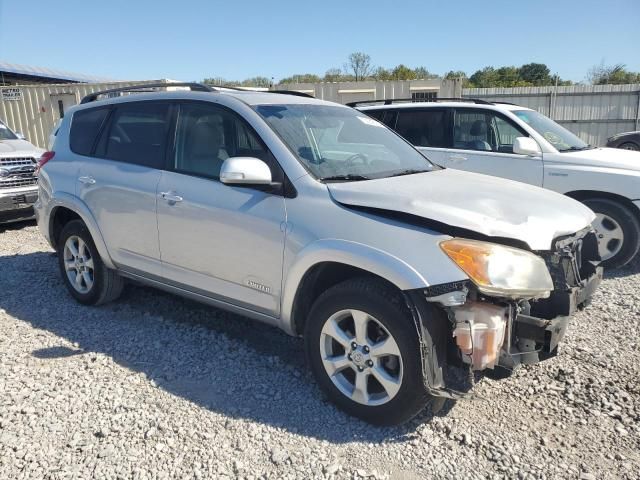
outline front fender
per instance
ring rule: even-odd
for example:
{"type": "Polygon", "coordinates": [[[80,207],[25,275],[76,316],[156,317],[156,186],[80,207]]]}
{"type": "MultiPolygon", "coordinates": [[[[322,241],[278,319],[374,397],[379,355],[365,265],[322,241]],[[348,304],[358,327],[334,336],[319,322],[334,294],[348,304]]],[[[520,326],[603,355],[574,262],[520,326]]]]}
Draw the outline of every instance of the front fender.
{"type": "MultiPolygon", "coordinates": [[[[108,268],[112,269],[116,268],[110,256],[101,232],[95,219],[88,207],[82,200],[75,196],[64,192],[55,192],[52,197],[48,205],[48,211],[46,215],[48,219],[48,227],[50,233],[55,212],[57,208],[66,208],[74,212],[79,215],[87,227],[103,262],[108,268]]],[[[54,239],[50,239],[51,244],[54,239]]]]}
{"type": "Polygon", "coordinates": [[[429,287],[427,280],[414,268],[402,260],[388,253],[370,246],[352,241],[336,239],[322,239],[314,242],[307,246],[298,253],[292,262],[285,276],[282,301],[281,327],[290,334],[295,334],[295,327],[293,323],[292,312],[297,291],[306,273],[315,265],[325,262],[341,263],[362,269],[385,279],[392,283],[401,290],[409,290],[429,287]]]}

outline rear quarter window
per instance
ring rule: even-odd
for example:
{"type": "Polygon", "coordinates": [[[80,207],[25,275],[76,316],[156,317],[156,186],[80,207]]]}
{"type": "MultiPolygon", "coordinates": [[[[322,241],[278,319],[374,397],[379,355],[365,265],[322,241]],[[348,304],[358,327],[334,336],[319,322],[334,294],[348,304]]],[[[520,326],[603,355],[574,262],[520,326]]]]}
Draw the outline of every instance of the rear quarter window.
{"type": "Polygon", "coordinates": [[[74,153],[87,156],[91,155],[94,144],[102,126],[109,112],[109,108],[95,108],[91,109],[81,110],[74,113],[72,120],[70,132],[70,148],[74,153]]]}

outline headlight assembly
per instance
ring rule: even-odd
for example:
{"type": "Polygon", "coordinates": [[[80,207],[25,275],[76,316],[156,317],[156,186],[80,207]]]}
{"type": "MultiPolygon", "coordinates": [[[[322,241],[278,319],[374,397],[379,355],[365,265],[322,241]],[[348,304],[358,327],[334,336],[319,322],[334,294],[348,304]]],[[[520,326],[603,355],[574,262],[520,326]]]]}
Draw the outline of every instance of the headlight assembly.
{"type": "Polygon", "coordinates": [[[461,268],[477,286],[479,291],[488,295],[513,298],[547,298],[554,287],[548,269],[543,259],[529,252],[524,250],[487,242],[458,238],[454,238],[440,243],[440,246],[447,256],[461,268]]]}

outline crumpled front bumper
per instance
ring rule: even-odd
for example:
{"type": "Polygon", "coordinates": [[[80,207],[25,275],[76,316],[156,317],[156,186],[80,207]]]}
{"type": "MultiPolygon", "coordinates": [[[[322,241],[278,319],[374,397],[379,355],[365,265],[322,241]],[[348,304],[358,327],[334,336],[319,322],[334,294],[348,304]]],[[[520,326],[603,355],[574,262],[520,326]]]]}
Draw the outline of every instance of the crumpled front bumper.
{"type": "Polygon", "coordinates": [[[583,309],[589,304],[594,293],[602,281],[602,267],[597,267],[594,272],[589,278],[582,280],[580,285],[571,288],[564,292],[556,293],[543,305],[543,311],[547,317],[550,312],[557,314],[551,318],[543,318],[535,315],[536,309],[535,305],[531,310],[530,314],[519,313],[513,321],[512,348],[508,355],[502,355],[499,365],[510,368],[522,363],[529,364],[548,359],[556,355],[559,344],[564,337],[572,315],[579,309],[583,309]]]}

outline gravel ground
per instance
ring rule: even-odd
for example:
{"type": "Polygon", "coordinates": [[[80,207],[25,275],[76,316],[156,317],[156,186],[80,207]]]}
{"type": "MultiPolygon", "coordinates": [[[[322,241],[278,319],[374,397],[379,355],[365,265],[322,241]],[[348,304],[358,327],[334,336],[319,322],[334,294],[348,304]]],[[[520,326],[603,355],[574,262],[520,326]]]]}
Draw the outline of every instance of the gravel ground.
{"type": "Polygon", "coordinates": [[[558,358],[520,370],[508,380],[481,380],[472,398],[448,404],[436,415],[427,411],[404,427],[379,429],[344,415],[325,400],[305,366],[301,341],[258,323],[146,288],[129,286],[121,300],[96,309],[75,304],[62,285],[54,256],[33,224],[10,226],[0,237],[0,478],[143,478],[378,478],[382,479],[463,478],[581,478],[640,478],[640,321],[640,263],[607,276],[591,307],[575,316],[558,358]]]}

